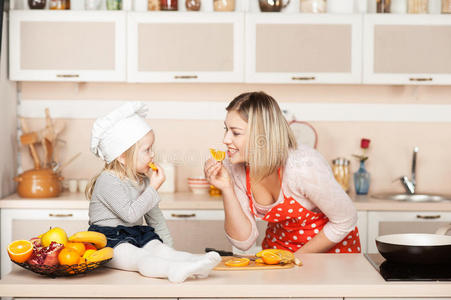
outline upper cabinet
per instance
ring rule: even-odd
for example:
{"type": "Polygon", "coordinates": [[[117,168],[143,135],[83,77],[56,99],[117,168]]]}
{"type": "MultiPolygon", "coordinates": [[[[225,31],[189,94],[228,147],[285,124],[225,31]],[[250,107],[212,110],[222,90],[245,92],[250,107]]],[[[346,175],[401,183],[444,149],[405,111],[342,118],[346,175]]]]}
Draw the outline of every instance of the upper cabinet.
{"type": "Polygon", "coordinates": [[[246,14],[246,82],[284,83],[361,83],[362,42],[361,37],[362,15],[301,14],[259,13],[257,14],[246,14]]]}
{"type": "Polygon", "coordinates": [[[447,15],[403,15],[375,14],[364,16],[364,83],[374,84],[451,84],[451,17],[447,15]]]}
{"type": "Polygon", "coordinates": [[[128,81],[133,82],[242,82],[244,78],[243,46],[244,36],[244,13],[209,13],[181,12],[177,13],[171,12],[131,12],[128,16],[128,81]]]}
{"type": "Polygon", "coordinates": [[[31,81],[126,81],[126,38],[125,34],[126,22],[126,13],[121,11],[112,12],[96,11],[10,11],[10,80],[31,81]]]}

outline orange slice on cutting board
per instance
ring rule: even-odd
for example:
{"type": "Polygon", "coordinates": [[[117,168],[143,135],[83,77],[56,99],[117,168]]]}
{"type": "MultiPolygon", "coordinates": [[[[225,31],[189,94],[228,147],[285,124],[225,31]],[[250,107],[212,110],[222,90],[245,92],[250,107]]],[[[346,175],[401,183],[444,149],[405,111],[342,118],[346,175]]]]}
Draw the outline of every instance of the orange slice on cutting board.
{"type": "Polygon", "coordinates": [[[9,244],[7,250],[9,257],[15,262],[19,263],[23,263],[29,259],[33,252],[33,245],[30,241],[24,240],[16,240],[9,244]]]}
{"type": "Polygon", "coordinates": [[[224,151],[216,150],[212,148],[209,149],[212,156],[215,160],[219,162],[225,159],[225,153],[224,151]]]}
{"type": "Polygon", "coordinates": [[[224,263],[226,266],[233,267],[243,267],[249,265],[250,261],[248,258],[233,258],[229,260],[228,260],[224,263]]]}

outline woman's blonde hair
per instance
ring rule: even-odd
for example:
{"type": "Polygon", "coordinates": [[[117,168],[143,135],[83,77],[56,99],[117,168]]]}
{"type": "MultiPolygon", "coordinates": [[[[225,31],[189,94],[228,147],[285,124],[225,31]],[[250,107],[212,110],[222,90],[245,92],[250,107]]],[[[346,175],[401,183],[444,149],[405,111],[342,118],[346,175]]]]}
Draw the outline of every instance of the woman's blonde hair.
{"type": "Polygon", "coordinates": [[[252,92],[248,93],[244,93],[236,97],[226,108],[227,112],[234,111],[238,112],[241,118],[248,123],[248,136],[246,158],[249,165],[251,178],[257,182],[276,171],[280,167],[284,166],[288,157],[289,149],[297,149],[297,143],[291,129],[275,99],[263,92],[252,92]]]}
{"type": "Polygon", "coordinates": [[[139,141],[125,151],[123,155],[125,164],[121,163],[118,158],[109,163],[105,163],[105,165],[101,172],[91,179],[87,186],[85,191],[85,195],[87,199],[91,199],[94,187],[97,180],[101,173],[106,170],[114,173],[121,179],[127,178],[133,183],[137,185],[142,183],[146,175],[136,172],[137,151],[136,150],[140,143],[139,141]]]}

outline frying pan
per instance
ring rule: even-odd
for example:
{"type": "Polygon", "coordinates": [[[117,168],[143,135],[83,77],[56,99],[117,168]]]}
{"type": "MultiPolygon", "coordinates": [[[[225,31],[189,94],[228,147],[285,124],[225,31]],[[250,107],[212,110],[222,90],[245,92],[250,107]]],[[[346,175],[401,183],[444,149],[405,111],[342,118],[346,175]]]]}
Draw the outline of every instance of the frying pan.
{"type": "Polygon", "coordinates": [[[376,245],[378,250],[387,261],[409,264],[438,264],[451,263],[451,236],[444,234],[451,229],[451,224],[441,228],[439,228],[435,234],[393,234],[380,236],[376,238],[376,245]]]}

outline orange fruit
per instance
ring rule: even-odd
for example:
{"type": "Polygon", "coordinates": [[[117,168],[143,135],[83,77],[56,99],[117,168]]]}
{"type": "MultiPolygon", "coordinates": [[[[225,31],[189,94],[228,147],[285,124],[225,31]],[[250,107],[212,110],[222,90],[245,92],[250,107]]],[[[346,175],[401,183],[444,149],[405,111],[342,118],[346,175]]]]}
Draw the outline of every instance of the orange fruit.
{"type": "Polygon", "coordinates": [[[58,256],[58,260],[61,265],[74,265],[79,263],[80,257],[79,253],[77,251],[70,248],[63,248],[60,252],[58,256]]]}
{"type": "Polygon", "coordinates": [[[259,258],[255,260],[255,263],[258,264],[264,264],[264,262],[262,258],[259,258]]]}
{"type": "Polygon", "coordinates": [[[84,244],[80,242],[68,242],[65,246],[65,248],[69,248],[74,250],[78,252],[79,254],[79,256],[83,256],[84,252],[85,254],[86,249],[84,244]]]}
{"type": "Polygon", "coordinates": [[[278,264],[282,261],[282,257],[279,254],[271,252],[264,252],[261,257],[265,264],[269,264],[271,265],[278,264]]]}
{"type": "Polygon", "coordinates": [[[9,244],[7,249],[9,257],[15,262],[19,263],[23,263],[29,259],[33,252],[33,245],[30,241],[24,240],[16,240],[9,244]]]}
{"type": "Polygon", "coordinates": [[[150,162],[148,165],[153,171],[157,171],[158,169],[158,168],[154,163],[150,162]]]}
{"type": "Polygon", "coordinates": [[[233,258],[231,259],[226,261],[225,264],[226,266],[235,267],[241,267],[249,265],[250,260],[247,258],[233,258]]]}
{"type": "Polygon", "coordinates": [[[221,161],[225,159],[225,153],[224,151],[216,150],[212,148],[209,149],[211,154],[216,161],[221,161]]]}
{"type": "Polygon", "coordinates": [[[256,254],[257,257],[263,257],[263,255],[265,255],[272,256],[268,253],[279,255],[280,259],[281,259],[279,263],[285,264],[294,262],[295,257],[293,253],[287,250],[279,249],[264,249],[256,254]]]}

